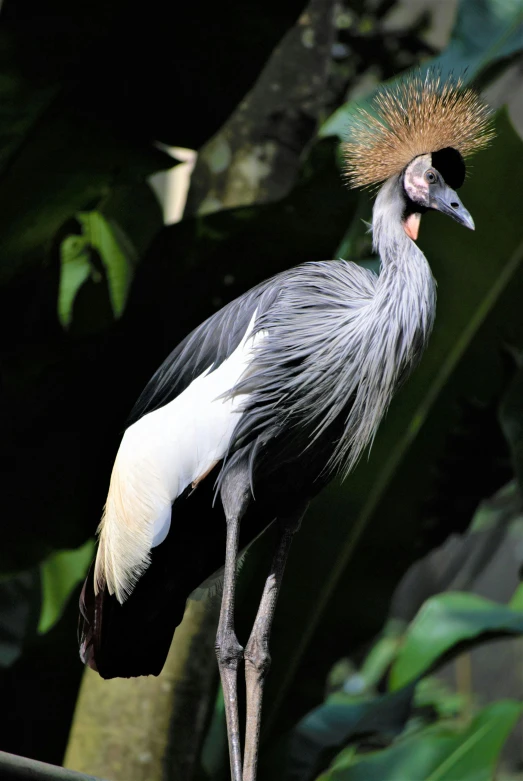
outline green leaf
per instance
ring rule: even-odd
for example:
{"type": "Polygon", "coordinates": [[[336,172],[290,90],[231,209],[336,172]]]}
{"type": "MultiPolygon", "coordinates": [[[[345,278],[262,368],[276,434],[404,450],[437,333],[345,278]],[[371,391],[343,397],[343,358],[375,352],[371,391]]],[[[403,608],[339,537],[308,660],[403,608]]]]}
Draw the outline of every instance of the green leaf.
{"type": "Polygon", "coordinates": [[[155,234],[161,229],[163,222],[160,206],[148,184],[140,183],[132,185],[114,187],[99,205],[98,211],[77,214],[76,217],[83,229],[82,235],[70,235],[63,240],[60,247],[61,270],[58,303],[59,320],[66,329],[71,323],[76,295],[86,280],[93,275],[94,268],[91,256],[91,250],[97,251],[106,270],[113,313],[117,318],[122,314],[135,267],[139,258],[147,249],[155,234]]]}
{"type": "Polygon", "coordinates": [[[74,301],[79,290],[83,284],[89,277],[92,271],[88,242],[85,236],[69,235],[63,240],[60,247],[60,260],[61,264],[58,300],[58,314],[61,325],[68,328],[72,319],[74,301]]]}
{"type": "Polygon", "coordinates": [[[517,611],[470,593],[448,592],[431,598],[425,603],[409,626],[405,635],[403,644],[392,666],[389,682],[391,690],[397,690],[422,675],[434,666],[444,656],[447,661],[449,651],[461,643],[475,639],[481,641],[486,633],[490,636],[516,635],[523,633],[523,612],[517,611]]]}
{"type": "Polygon", "coordinates": [[[289,743],[287,766],[286,781],[310,781],[327,762],[333,751],[360,736],[378,735],[382,738],[389,740],[402,731],[409,716],[414,687],[410,685],[401,691],[377,697],[357,700],[342,694],[331,696],[325,704],[315,709],[300,721],[292,731],[289,743]]]}
{"type": "Polygon", "coordinates": [[[115,317],[120,317],[124,308],[132,276],[132,272],[137,260],[136,251],[124,232],[115,221],[108,221],[98,210],[84,213],[79,213],[75,216],[81,224],[86,242],[97,251],[106,270],[111,303],[115,317]]]}
{"type": "Polygon", "coordinates": [[[523,706],[515,701],[503,700],[486,707],[476,716],[468,729],[457,731],[440,723],[401,739],[387,749],[365,755],[355,755],[353,749],[342,753],[333,764],[330,770],[320,776],[319,781],[422,781],[492,781],[499,755],[505,741],[523,710],[523,706]]]}
{"type": "Polygon", "coordinates": [[[403,627],[403,622],[395,620],[390,620],[384,630],[382,635],[374,645],[368,654],[361,668],[360,673],[365,682],[367,689],[377,686],[395,657],[400,646],[403,627]]]}
{"type": "Polygon", "coordinates": [[[42,605],[37,631],[41,634],[48,632],[61,616],[70,594],[84,578],[93,556],[94,550],[94,541],[90,539],[78,549],[55,552],[40,565],[40,569],[42,588],[42,605]]]}
{"type": "MultiPolygon", "coordinates": [[[[466,83],[472,82],[483,69],[523,48],[523,11],[519,0],[461,0],[456,21],[449,44],[443,53],[421,65],[416,71],[425,74],[429,68],[435,68],[445,77],[452,73],[463,78],[466,83]]],[[[363,100],[353,100],[343,105],[324,123],[319,132],[320,137],[335,135],[344,140],[350,119],[357,107],[369,108],[376,89],[363,100]]],[[[388,87],[406,78],[404,74],[387,82],[388,87]]]]}

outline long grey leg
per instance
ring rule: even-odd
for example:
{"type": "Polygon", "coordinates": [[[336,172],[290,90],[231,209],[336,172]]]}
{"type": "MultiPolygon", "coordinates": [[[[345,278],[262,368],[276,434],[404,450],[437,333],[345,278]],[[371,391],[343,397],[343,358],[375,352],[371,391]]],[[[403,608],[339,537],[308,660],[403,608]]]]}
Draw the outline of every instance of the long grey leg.
{"type": "Polygon", "coordinates": [[[257,768],[264,682],[270,667],[269,639],[277,600],[288,555],[294,534],[299,528],[305,510],[290,520],[280,521],[280,534],[278,545],[264,589],[253,628],[244,653],[247,696],[247,707],[244,764],[243,769],[243,781],[255,781],[257,768]]]}
{"type": "Polygon", "coordinates": [[[227,537],[222,602],[215,646],[222,686],[225,707],[232,781],[242,781],[241,746],[238,715],[237,676],[238,666],[243,657],[243,648],[239,643],[234,630],[234,611],[236,576],[240,523],[250,501],[250,492],[248,475],[241,465],[226,475],[221,490],[221,496],[227,523],[227,537]]]}

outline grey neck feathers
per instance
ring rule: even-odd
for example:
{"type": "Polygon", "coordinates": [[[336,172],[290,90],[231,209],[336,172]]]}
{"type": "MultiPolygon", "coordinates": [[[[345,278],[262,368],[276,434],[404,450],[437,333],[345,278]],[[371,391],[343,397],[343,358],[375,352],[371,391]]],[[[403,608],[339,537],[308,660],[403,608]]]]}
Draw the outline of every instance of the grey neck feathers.
{"type": "Polygon", "coordinates": [[[406,338],[419,338],[428,339],[434,322],[436,299],[436,286],[430,267],[424,255],[415,242],[408,237],[403,228],[403,215],[405,203],[399,176],[395,176],[386,181],[379,192],[374,206],[372,228],[374,250],[378,253],[381,260],[381,272],[377,291],[376,304],[389,310],[396,326],[402,330],[406,338]]]}
{"type": "Polygon", "coordinates": [[[305,264],[287,272],[287,283],[279,289],[278,295],[260,318],[257,327],[273,335],[261,344],[256,359],[256,371],[248,374],[235,391],[249,393],[249,404],[239,423],[235,434],[237,443],[249,441],[253,431],[262,431],[252,452],[251,464],[272,438],[281,443],[282,431],[286,434],[287,449],[271,451],[271,466],[293,460],[292,454],[302,454],[324,435],[330,451],[335,436],[335,448],[322,473],[348,474],[372,440],[396,390],[420,358],[431,331],[435,310],[435,283],[424,255],[405,233],[402,224],[404,202],[398,176],[385,183],[376,200],[373,223],[374,244],[381,256],[382,270],[378,277],[356,265],[345,261],[329,261],[305,264]]]}
{"type": "Polygon", "coordinates": [[[360,379],[348,420],[345,435],[340,442],[334,457],[335,464],[345,475],[349,472],[364,449],[372,440],[395,391],[417,364],[427,344],[434,322],[436,299],[436,285],[424,254],[405,233],[402,222],[405,203],[399,178],[395,176],[385,183],[378,194],[373,211],[373,244],[381,259],[381,272],[376,284],[375,293],[365,312],[365,334],[361,347],[360,379]]]}

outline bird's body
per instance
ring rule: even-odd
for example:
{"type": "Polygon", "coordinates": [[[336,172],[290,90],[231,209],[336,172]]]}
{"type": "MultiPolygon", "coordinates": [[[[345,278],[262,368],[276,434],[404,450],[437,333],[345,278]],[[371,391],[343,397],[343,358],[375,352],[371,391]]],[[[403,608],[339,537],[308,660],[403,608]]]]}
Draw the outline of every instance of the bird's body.
{"type": "MultiPolygon", "coordinates": [[[[196,494],[206,493],[208,526],[218,525],[217,539],[224,535],[223,511],[211,492],[229,467],[241,458],[248,466],[256,507],[255,519],[244,517],[245,545],[277,516],[287,517],[321,490],[336,472],[349,469],[373,436],[397,386],[420,357],[431,330],[435,311],[435,283],[424,255],[400,228],[391,252],[382,253],[383,270],[380,275],[344,260],[303,264],[265,282],[219,311],[187,337],[163,364],[138,401],[116,459],[101,535],[101,550],[96,577],[106,581],[125,609],[125,596],[134,590],[132,604],[147,581],[139,582],[158,546],[171,547],[170,562],[196,553],[202,545],[188,546],[183,537],[187,523],[184,505],[193,506],[196,518],[196,494]],[[398,287],[411,293],[398,312],[391,311],[398,299],[394,291],[398,287]],[[370,405],[375,414],[369,419],[365,405],[370,405]],[[178,551],[175,541],[180,534],[178,551]]],[[[210,557],[208,566],[194,567],[195,581],[175,588],[179,621],[189,592],[221,566],[224,552],[218,548],[219,558],[210,557]]],[[[199,527],[210,548],[209,530],[199,527]]],[[[150,671],[140,664],[131,675],[150,671]]],[[[100,654],[97,667],[105,672],[100,654]]]]}
{"type": "MultiPolygon", "coordinates": [[[[232,703],[227,711],[234,781],[240,780],[239,745],[235,699],[235,675],[241,651],[234,634],[232,620],[236,554],[275,519],[284,531],[245,657],[255,672],[251,688],[256,693],[257,724],[247,741],[246,762],[254,779],[252,754],[257,744],[262,681],[268,652],[254,653],[251,638],[265,644],[290,540],[308,503],[336,473],[348,474],[372,439],[395,391],[420,359],[432,330],[436,304],[435,283],[427,260],[415,242],[421,213],[433,207],[472,228],[472,219],[448,184],[462,181],[461,156],[453,149],[423,150],[423,139],[415,138],[417,153],[405,167],[409,127],[399,145],[398,164],[379,191],[374,208],[372,226],[374,247],[382,261],[379,275],[344,260],[306,263],[260,284],[209,318],[175,349],[151,380],[135,406],[116,459],[100,533],[98,558],[82,592],[82,657],[105,677],[159,674],[189,594],[221,568],[227,528],[224,594],[217,645],[223,686],[232,703]],[[445,172],[445,182],[435,163],[445,172]]],[[[479,119],[468,124],[465,151],[484,142],[475,138],[487,121],[476,106],[479,119]]],[[[361,161],[348,171],[366,181],[361,161]]],[[[443,116],[455,97],[445,92],[443,116]]],[[[430,115],[429,136],[433,144],[434,116],[430,115]]],[[[365,144],[373,141],[365,128],[365,144]]],[[[353,159],[364,152],[357,146],[353,159]]],[[[422,111],[420,122],[429,121],[422,111]]]]}

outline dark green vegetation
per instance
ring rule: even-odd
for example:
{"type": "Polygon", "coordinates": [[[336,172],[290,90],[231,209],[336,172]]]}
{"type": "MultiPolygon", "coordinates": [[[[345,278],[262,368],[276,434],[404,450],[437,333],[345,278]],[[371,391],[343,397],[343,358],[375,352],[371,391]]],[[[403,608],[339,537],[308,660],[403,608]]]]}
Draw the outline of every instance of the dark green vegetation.
{"type": "MultiPolygon", "coordinates": [[[[503,104],[523,89],[510,73],[521,68],[523,10],[518,3],[461,0],[449,44],[437,55],[420,36],[431,14],[392,34],[383,22],[394,3],[352,3],[332,18],[329,0],[309,3],[307,19],[292,30],[303,2],[168,7],[154,0],[134,16],[120,0],[75,4],[6,0],[0,33],[0,279],[2,431],[2,541],[0,553],[0,697],[10,715],[0,737],[0,749],[60,763],[81,675],[75,636],[78,587],[92,552],[92,542],[124,420],[143,385],[174,344],[211,312],[266,276],[300,262],[339,256],[372,263],[364,223],[370,214],[370,199],[341,187],[336,150],[353,103],[343,101],[371,70],[383,81],[434,54],[443,72],[463,70],[496,97],[498,138],[490,149],[478,155],[460,195],[477,223],[474,235],[434,213],[423,219],[420,241],[439,283],[437,326],[424,361],[394,403],[370,454],[344,486],[334,485],[313,505],[294,544],[274,627],[260,778],[267,779],[397,780],[468,781],[491,778],[503,743],[519,716],[523,681],[509,664],[488,693],[479,674],[464,684],[463,660],[475,660],[473,646],[523,634],[523,596],[515,589],[522,542],[520,490],[523,486],[523,143],[503,104]],[[200,148],[222,127],[262,71],[279,85],[279,103],[255,90],[241,119],[246,132],[229,135],[233,159],[248,145],[272,143],[277,150],[264,187],[237,208],[197,213],[208,193],[223,186],[211,169],[199,168],[185,220],[166,228],[146,177],[174,164],[153,142],[200,148]],[[319,43],[315,61],[294,50],[293,32],[302,28],[319,43]],[[493,586],[481,580],[507,547],[514,553],[493,586]],[[458,687],[436,671],[449,662],[457,666],[458,687]],[[305,99],[294,88],[300,77],[310,86],[305,99]],[[267,58],[288,29],[277,60],[267,58]],[[497,496],[474,515],[480,501],[497,496]]],[[[245,639],[268,565],[271,533],[259,541],[242,571],[238,614],[239,636],[245,639]]],[[[222,713],[218,699],[194,778],[227,778],[222,713]]]]}

